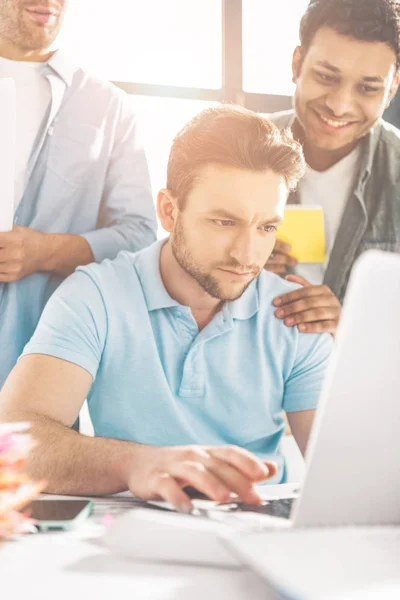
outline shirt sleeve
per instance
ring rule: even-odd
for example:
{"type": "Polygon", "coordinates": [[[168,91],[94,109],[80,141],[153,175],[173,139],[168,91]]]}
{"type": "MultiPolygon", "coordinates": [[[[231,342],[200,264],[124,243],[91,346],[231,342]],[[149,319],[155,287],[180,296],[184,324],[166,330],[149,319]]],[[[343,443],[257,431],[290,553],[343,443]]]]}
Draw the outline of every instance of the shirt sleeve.
{"type": "Polygon", "coordinates": [[[114,258],[120,250],[137,251],[153,243],[156,239],[157,223],[151,188],[148,168],[144,148],[140,138],[136,116],[126,98],[121,96],[119,106],[119,112],[115,138],[107,173],[97,229],[82,235],[90,245],[96,262],[100,262],[106,258],[114,258]]]}
{"type": "Polygon", "coordinates": [[[86,272],[79,270],[65,280],[50,298],[43,312],[35,333],[24,349],[22,356],[33,354],[43,354],[62,359],[75,364],[87,370],[94,379],[100,362],[105,342],[107,329],[107,316],[102,296],[97,286],[93,280],[86,272]]]}
{"type": "Polygon", "coordinates": [[[286,412],[292,412],[316,409],[333,346],[333,337],[329,334],[298,334],[298,340],[297,351],[293,366],[285,383],[283,407],[286,412]]]}

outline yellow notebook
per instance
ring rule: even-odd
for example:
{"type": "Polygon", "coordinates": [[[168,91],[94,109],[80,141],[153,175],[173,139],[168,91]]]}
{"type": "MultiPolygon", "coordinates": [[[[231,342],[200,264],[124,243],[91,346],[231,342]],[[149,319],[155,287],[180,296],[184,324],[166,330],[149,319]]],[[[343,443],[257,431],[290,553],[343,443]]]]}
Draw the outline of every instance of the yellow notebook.
{"type": "Polygon", "coordinates": [[[324,221],[324,216],[322,207],[316,206],[288,205],[285,210],[283,223],[279,226],[277,234],[278,239],[288,243],[292,246],[291,254],[301,263],[324,263],[326,260],[326,251],[324,221]]]}

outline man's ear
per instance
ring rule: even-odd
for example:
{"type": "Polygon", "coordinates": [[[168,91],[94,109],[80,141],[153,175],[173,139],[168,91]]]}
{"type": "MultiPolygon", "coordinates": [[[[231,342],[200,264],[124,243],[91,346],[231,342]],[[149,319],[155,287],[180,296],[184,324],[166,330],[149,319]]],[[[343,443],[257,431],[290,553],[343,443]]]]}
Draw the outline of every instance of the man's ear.
{"type": "Polygon", "coordinates": [[[174,197],[170,191],[166,189],[162,189],[158,194],[157,199],[157,214],[162,226],[167,232],[171,233],[173,232],[178,213],[179,212],[177,199],[174,197]]]}
{"type": "Polygon", "coordinates": [[[292,61],[292,82],[296,84],[297,80],[300,75],[301,68],[303,59],[303,55],[301,46],[297,46],[294,51],[292,61]]]}

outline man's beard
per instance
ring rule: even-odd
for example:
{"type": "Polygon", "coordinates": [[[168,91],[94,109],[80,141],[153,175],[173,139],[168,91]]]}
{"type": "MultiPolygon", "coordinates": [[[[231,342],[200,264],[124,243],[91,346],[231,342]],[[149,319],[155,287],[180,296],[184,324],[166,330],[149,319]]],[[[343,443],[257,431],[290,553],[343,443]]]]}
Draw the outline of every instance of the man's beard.
{"type": "MultiPolygon", "coordinates": [[[[203,289],[207,294],[216,299],[223,301],[233,301],[239,298],[253,281],[252,279],[244,285],[241,291],[232,295],[227,294],[223,292],[218,281],[210,274],[203,271],[195,262],[187,247],[185,236],[180,218],[178,218],[171,245],[172,251],[175,259],[182,269],[192,277],[203,289]]],[[[232,262],[230,265],[224,264],[224,268],[236,268],[241,265],[232,262]]]]}
{"type": "Polygon", "coordinates": [[[25,6],[17,6],[13,5],[13,0],[8,0],[5,5],[0,7],[0,37],[16,45],[17,47],[26,52],[46,50],[51,46],[57,37],[62,25],[64,13],[63,12],[57,17],[57,21],[51,29],[47,27],[41,28],[27,25],[24,20],[24,14],[25,6]]]}

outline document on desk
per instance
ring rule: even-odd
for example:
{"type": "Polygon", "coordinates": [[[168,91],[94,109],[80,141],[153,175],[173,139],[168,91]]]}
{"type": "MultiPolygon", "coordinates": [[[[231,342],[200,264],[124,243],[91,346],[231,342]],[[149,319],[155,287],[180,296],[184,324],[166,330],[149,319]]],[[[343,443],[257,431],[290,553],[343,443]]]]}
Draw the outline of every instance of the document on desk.
{"type": "Polygon", "coordinates": [[[16,142],[16,90],[13,78],[0,78],[0,163],[1,167],[0,186],[0,232],[6,232],[12,230],[14,217],[15,187],[15,164],[16,142]]]}
{"type": "Polygon", "coordinates": [[[239,559],[264,579],[286,600],[340,600],[400,598],[400,527],[375,527],[312,528],[272,530],[264,533],[245,533],[231,532],[223,540],[239,559]]]}

